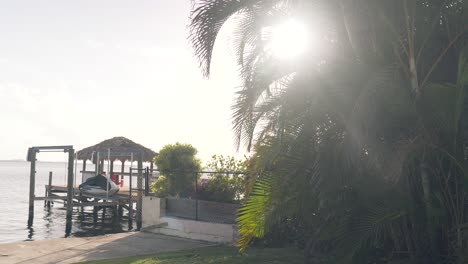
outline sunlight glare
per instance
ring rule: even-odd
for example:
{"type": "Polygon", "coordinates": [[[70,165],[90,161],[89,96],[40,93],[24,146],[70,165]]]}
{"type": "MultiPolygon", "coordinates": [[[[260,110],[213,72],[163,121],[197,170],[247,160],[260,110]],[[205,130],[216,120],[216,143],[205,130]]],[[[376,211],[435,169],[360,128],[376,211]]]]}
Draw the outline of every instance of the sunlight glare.
{"type": "Polygon", "coordinates": [[[291,59],[296,57],[304,53],[308,47],[309,41],[307,31],[305,25],[300,23],[293,19],[289,19],[289,20],[277,26],[272,29],[272,38],[270,48],[273,53],[273,55],[281,59],[291,59]]]}

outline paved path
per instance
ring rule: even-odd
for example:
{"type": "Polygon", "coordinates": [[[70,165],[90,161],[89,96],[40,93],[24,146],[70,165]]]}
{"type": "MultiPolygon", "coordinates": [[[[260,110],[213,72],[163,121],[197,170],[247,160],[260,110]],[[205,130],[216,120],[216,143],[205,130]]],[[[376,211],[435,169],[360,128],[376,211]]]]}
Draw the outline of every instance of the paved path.
{"type": "Polygon", "coordinates": [[[129,232],[95,237],[79,238],[66,238],[27,242],[21,242],[6,244],[0,244],[0,263],[35,263],[39,264],[50,263],[74,263],[83,261],[114,258],[130,256],[147,255],[163,252],[209,246],[214,244],[203,242],[184,239],[149,233],[137,232],[129,232]]]}

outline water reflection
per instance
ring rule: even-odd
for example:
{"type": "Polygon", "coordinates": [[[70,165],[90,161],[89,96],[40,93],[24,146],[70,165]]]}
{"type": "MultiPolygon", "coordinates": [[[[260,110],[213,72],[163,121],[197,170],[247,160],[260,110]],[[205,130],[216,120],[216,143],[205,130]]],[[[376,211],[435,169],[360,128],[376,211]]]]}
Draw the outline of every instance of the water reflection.
{"type": "Polygon", "coordinates": [[[132,226],[128,224],[128,214],[125,209],[121,214],[117,208],[96,208],[90,207],[81,209],[74,209],[72,212],[72,221],[71,226],[67,226],[66,221],[66,210],[62,207],[53,207],[49,208],[45,207],[40,212],[43,217],[35,219],[33,226],[27,227],[28,231],[27,240],[46,239],[62,237],[85,237],[124,232],[132,230],[132,226]],[[34,230],[39,226],[39,232],[34,230]]]}
{"type": "Polygon", "coordinates": [[[45,208],[44,210],[44,214],[43,218],[44,222],[44,229],[46,233],[47,237],[49,237],[51,233],[51,228],[53,224],[51,209],[49,208],[45,208]]]}
{"type": "Polygon", "coordinates": [[[34,237],[34,228],[32,226],[29,226],[27,227],[28,231],[28,235],[26,240],[24,241],[32,241],[33,235],[34,237]]]}

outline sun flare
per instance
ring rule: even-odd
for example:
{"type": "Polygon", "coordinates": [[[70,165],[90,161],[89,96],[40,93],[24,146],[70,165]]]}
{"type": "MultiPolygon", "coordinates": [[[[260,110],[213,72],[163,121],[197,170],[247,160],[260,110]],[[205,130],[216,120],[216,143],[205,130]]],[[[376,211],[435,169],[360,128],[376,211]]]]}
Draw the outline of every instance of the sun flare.
{"type": "Polygon", "coordinates": [[[272,54],[280,59],[291,59],[296,57],[302,54],[307,50],[309,43],[309,38],[307,30],[305,25],[293,19],[290,19],[277,26],[272,28],[271,34],[271,42],[270,47],[272,54]]]}

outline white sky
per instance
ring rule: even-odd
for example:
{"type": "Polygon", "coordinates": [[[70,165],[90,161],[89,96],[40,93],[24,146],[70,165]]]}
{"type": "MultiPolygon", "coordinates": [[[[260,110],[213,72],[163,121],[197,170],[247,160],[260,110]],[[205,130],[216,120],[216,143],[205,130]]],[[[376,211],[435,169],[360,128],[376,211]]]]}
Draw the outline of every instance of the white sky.
{"type": "MultiPolygon", "coordinates": [[[[232,100],[236,85],[236,73],[233,60],[228,54],[228,41],[218,41],[215,54],[212,79],[204,80],[187,40],[190,5],[190,0],[163,1],[159,0],[58,0],[52,1],[16,0],[0,2],[0,159],[25,159],[27,147],[42,145],[74,145],[77,150],[115,136],[123,136],[157,151],[166,144],[179,141],[190,143],[199,150],[199,157],[206,161],[212,154],[235,154],[230,120],[232,100]]],[[[54,159],[63,160],[63,156],[59,155],[54,159]]]]}

